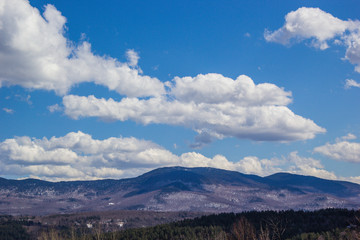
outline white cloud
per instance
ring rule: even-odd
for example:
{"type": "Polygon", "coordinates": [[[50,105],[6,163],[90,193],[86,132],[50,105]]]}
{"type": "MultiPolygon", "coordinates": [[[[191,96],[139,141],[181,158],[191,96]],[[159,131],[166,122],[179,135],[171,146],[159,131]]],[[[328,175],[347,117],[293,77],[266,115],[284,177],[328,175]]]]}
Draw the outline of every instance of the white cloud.
{"type": "Polygon", "coordinates": [[[360,22],[357,20],[354,21],[350,20],[345,21],[337,18],[328,13],[325,12],[318,8],[309,8],[303,7],[289,13],[285,17],[285,23],[283,27],[273,32],[266,30],[264,36],[267,41],[280,43],[285,45],[291,43],[291,40],[300,41],[308,39],[312,39],[310,43],[313,47],[323,50],[329,47],[330,39],[336,44],[341,44],[346,46],[347,48],[345,55],[345,59],[349,60],[352,64],[356,65],[355,70],[360,73],[360,22]]]}
{"type": "Polygon", "coordinates": [[[352,176],[354,177],[340,177],[339,180],[347,181],[352,182],[359,184],[360,184],[360,176],[354,176],[356,177],[352,176]]]}
{"type": "Polygon", "coordinates": [[[259,159],[254,156],[245,157],[237,162],[229,162],[225,156],[217,155],[212,158],[206,157],[199,153],[193,152],[184,153],[178,156],[150,141],[135,139],[137,138],[110,138],[102,140],[93,139],[90,135],[80,132],[71,132],[62,137],[57,137],[37,139],[26,137],[18,137],[11,139],[7,139],[0,143],[0,175],[13,175],[21,177],[28,176],[50,180],[98,179],[99,178],[119,178],[135,176],[158,167],[169,166],[200,167],[211,167],[248,173],[262,175],[268,175],[281,169],[275,166],[280,163],[275,159],[270,160],[264,159],[259,159]]]}
{"type": "Polygon", "coordinates": [[[291,92],[287,92],[282,88],[280,88],[273,84],[268,83],[256,84],[254,82],[250,77],[243,75],[234,80],[230,78],[225,77],[220,74],[210,73],[212,74],[200,74],[195,77],[175,77],[173,83],[167,83],[171,88],[170,94],[176,99],[183,102],[207,103],[212,104],[229,102],[241,105],[242,106],[269,106],[274,105],[281,106],[288,105],[291,101],[291,92]]]}
{"type": "Polygon", "coordinates": [[[53,104],[55,105],[51,105],[47,107],[50,112],[53,113],[58,111],[62,111],[62,107],[57,104],[53,104]]]}
{"type": "Polygon", "coordinates": [[[138,65],[138,61],[140,58],[137,52],[136,52],[132,49],[128,49],[130,50],[127,50],[126,54],[128,61],[128,65],[132,67],[136,67],[138,65]]]}
{"type": "Polygon", "coordinates": [[[325,50],[328,46],[326,41],[344,33],[348,27],[348,23],[332,16],[332,15],[323,11],[318,8],[309,8],[303,7],[289,13],[285,17],[285,23],[283,27],[273,32],[265,31],[265,39],[268,41],[277,42],[283,44],[288,44],[291,39],[296,39],[301,40],[311,38],[315,38],[314,46],[325,50]]]}
{"type": "Polygon", "coordinates": [[[326,143],[325,145],[314,148],[314,152],[319,153],[336,160],[351,162],[360,163],[360,143],[356,142],[350,142],[345,140],[352,140],[356,138],[353,134],[348,134],[348,135],[344,137],[341,139],[337,139],[336,143],[332,144],[330,143],[326,143]]]}
{"type": "Polygon", "coordinates": [[[263,176],[271,174],[276,172],[281,169],[274,167],[278,163],[276,160],[272,161],[265,159],[260,160],[258,157],[252,156],[245,157],[237,162],[232,162],[227,160],[227,158],[221,155],[217,155],[212,158],[208,158],[199,153],[193,152],[188,152],[190,153],[185,153],[180,156],[180,161],[178,165],[188,167],[210,167],[228,170],[237,171],[247,174],[255,174],[263,176]]]}
{"type": "MultiPolygon", "coordinates": [[[[127,50],[128,63],[122,63],[111,57],[93,55],[89,42],[84,41],[78,45],[70,41],[64,36],[66,19],[53,5],[46,5],[42,15],[25,0],[5,0],[1,6],[0,17],[0,85],[19,85],[26,88],[53,90],[62,95],[67,93],[72,86],[85,82],[93,82],[118,92],[124,98],[119,102],[109,99],[97,99],[93,96],[81,97],[71,95],[64,97],[63,102],[66,114],[73,118],[93,116],[108,119],[124,121],[130,119],[144,124],[159,123],[189,127],[200,133],[194,145],[200,147],[214,138],[233,137],[264,141],[288,141],[309,139],[325,130],[310,120],[294,114],[286,105],[292,102],[290,92],[270,83],[255,84],[252,79],[243,75],[234,80],[218,74],[207,74],[194,77],[175,77],[172,82],[162,83],[158,79],[143,75],[138,65],[139,55],[133,50],[127,50]]],[[[60,106],[55,104],[49,107],[50,111],[60,110],[60,106]]]]}
{"type": "Polygon", "coordinates": [[[75,160],[77,157],[76,153],[64,148],[50,149],[45,149],[41,146],[32,141],[29,137],[20,137],[13,139],[7,139],[3,142],[0,145],[1,156],[3,157],[3,161],[11,160],[12,161],[24,162],[24,163],[28,162],[34,164],[39,163],[50,162],[54,164],[66,164],[75,160]]]}
{"type": "Polygon", "coordinates": [[[28,137],[18,137],[11,139],[7,139],[0,143],[0,154],[1,160],[0,175],[30,175],[48,179],[90,179],[115,177],[118,178],[128,176],[138,172],[137,168],[145,170],[165,165],[177,165],[179,157],[164,149],[151,141],[139,140],[135,138],[110,138],[102,140],[93,139],[90,135],[80,132],[72,132],[62,137],[57,137],[37,139],[32,139],[28,137]]]}
{"type": "Polygon", "coordinates": [[[357,87],[360,88],[360,83],[359,83],[352,79],[346,79],[345,88],[345,89],[349,89],[353,87],[357,87]]]}
{"type": "Polygon", "coordinates": [[[205,157],[201,154],[194,152],[185,153],[180,156],[175,155],[153,142],[134,138],[110,138],[102,140],[93,139],[90,135],[84,133],[80,132],[71,132],[62,137],[57,137],[37,139],[24,136],[6,140],[0,143],[0,175],[13,175],[21,177],[28,176],[54,181],[61,180],[89,179],[110,178],[119,178],[135,176],[158,167],[169,166],[202,167],[210,167],[240,171],[246,173],[254,173],[263,175],[267,173],[269,169],[269,164],[255,157],[246,157],[238,162],[234,163],[229,161],[223,155],[217,155],[212,158],[205,157]]]}
{"type": "Polygon", "coordinates": [[[3,112],[4,111],[9,114],[13,114],[15,111],[12,109],[7,108],[3,108],[3,112]]]}
{"type": "Polygon", "coordinates": [[[350,133],[349,132],[346,136],[342,136],[342,137],[336,139],[336,142],[339,142],[343,140],[353,140],[357,138],[354,134],[350,133]]]}
{"type": "Polygon", "coordinates": [[[287,158],[287,159],[292,165],[290,166],[288,171],[292,173],[304,175],[308,175],[326,179],[336,180],[337,176],[332,172],[330,172],[324,169],[324,166],[319,162],[321,161],[312,158],[308,158],[299,156],[297,152],[291,152],[287,158]]]}
{"type": "Polygon", "coordinates": [[[164,94],[164,86],[158,79],[141,75],[141,70],[133,67],[137,64],[138,56],[133,50],[127,51],[130,63],[122,63],[111,57],[94,55],[91,51],[91,44],[85,41],[77,45],[64,37],[66,18],[52,5],[46,5],[42,16],[37,9],[30,6],[29,2],[24,0],[4,0],[0,6],[0,80],[0,86],[21,85],[23,88],[53,90],[58,94],[63,95],[67,93],[71,87],[83,82],[92,82],[96,84],[103,85],[123,95],[134,97],[143,97],[164,94]]]}
{"type": "Polygon", "coordinates": [[[260,159],[255,156],[247,156],[235,162],[229,161],[224,155],[216,155],[210,158],[196,152],[190,152],[184,153],[179,156],[174,154],[151,141],[141,140],[134,138],[113,137],[101,140],[95,139],[91,135],[80,132],[71,132],[62,137],[55,137],[38,139],[25,136],[8,139],[0,143],[0,176],[15,176],[19,178],[30,177],[53,181],[68,180],[90,180],[94,179],[134,177],[158,167],[172,166],[195,167],[210,167],[241,172],[244,173],[265,176],[279,172],[287,172],[329,179],[337,179],[357,182],[360,177],[338,177],[332,172],[326,171],[319,160],[299,156],[296,151],[291,153],[286,157],[267,159],[260,159]]]}
{"type": "Polygon", "coordinates": [[[205,129],[210,130],[212,136],[245,138],[260,141],[289,141],[311,139],[318,133],[322,133],[326,130],[316,125],[313,121],[304,118],[295,114],[285,106],[240,106],[234,103],[208,104],[205,103],[197,104],[193,102],[187,103],[180,102],[176,100],[170,102],[164,98],[154,98],[147,100],[141,100],[134,98],[125,98],[118,102],[111,99],[98,99],[93,96],[83,97],[71,95],[63,97],[63,103],[65,107],[65,113],[76,120],[80,117],[98,117],[110,120],[118,120],[122,121],[131,120],[145,124],[156,123],[161,123],[184,126],[192,128],[197,131],[201,132],[205,129]]]}
{"type": "Polygon", "coordinates": [[[193,145],[199,147],[215,138],[231,137],[244,138],[259,141],[288,141],[312,139],[316,134],[326,132],[312,121],[295,114],[287,106],[291,101],[291,93],[284,90],[273,84],[265,83],[256,85],[249,77],[243,75],[234,80],[225,77],[219,74],[206,74],[195,77],[175,78],[172,84],[168,82],[169,92],[167,96],[156,97],[148,99],[124,98],[119,101],[111,99],[99,99],[92,96],[82,96],[68,95],[63,98],[63,104],[67,115],[75,119],[83,117],[98,117],[103,119],[124,121],[131,120],[145,124],[158,123],[183,126],[193,129],[199,133],[198,142],[193,145]]]}
{"type": "Polygon", "coordinates": [[[260,159],[254,156],[246,157],[234,164],[233,169],[242,172],[250,174],[254,174],[262,176],[265,176],[280,172],[286,172],[296,174],[304,175],[313,176],[321,178],[335,180],[339,178],[332,172],[327,171],[324,167],[319,160],[298,155],[298,152],[295,151],[286,156],[281,157],[283,158],[260,159]]]}
{"type": "Polygon", "coordinates": [[[264,175],[264,170],[261,162],[258,158],[253,156],[249,156],[244,158],[236,164],[237,166],[238,171],[251,174],[264,175]]]}

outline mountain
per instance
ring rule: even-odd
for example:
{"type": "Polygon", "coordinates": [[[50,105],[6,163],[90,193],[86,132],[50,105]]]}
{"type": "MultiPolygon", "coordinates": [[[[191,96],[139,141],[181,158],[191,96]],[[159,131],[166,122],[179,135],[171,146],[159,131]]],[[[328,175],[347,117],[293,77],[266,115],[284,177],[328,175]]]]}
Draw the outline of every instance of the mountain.
{"type": "Polygon", "coordinates": [[[114,180],[79,181],[59,182],[50,182],[33,179],[17,180],[8,180],[0,177],[0,214],[23,215],[41,215],[59,213],[67,213],[87,211],[100,211],[126,209],[132,209],[166,211],[183,211],[234,212],[254,210],[269,210],[302,209],[311,210],[323,208],[360,208],[360,185],[348,182],[327,180],[314,177],[283,173],[279,173],[266,177],[244,174],[237,172],[211,168],[199,168],[167,167],[154,170],[135,178],[114,180]]]}

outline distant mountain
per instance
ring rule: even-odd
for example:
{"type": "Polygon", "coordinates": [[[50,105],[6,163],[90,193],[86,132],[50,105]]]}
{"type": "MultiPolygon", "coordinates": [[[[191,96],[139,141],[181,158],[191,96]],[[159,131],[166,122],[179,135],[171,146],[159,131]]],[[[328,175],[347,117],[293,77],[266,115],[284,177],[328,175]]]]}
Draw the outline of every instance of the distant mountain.
{"type": "Polygon", "coordinates": [[[97,211],[127,209],[153,210],[164,211],[181,211],[234,212],[254,210],[269,210],[302,209],[311,210],[323,208],[360,208],[360,185],[348,182],[327,180],[314,177],[297,175],[285,173],[279,173],[266,177],[262,177],[212,168],[198,168],[168,167],[154,170],[135,178],[116,180],[79,181],[63,182],[50,182],[32,179],[20,180],[8,180],[0,177],[0,214],[25,215],[41,215],[57,213],[66,213],[86,211],[97,211]]]}

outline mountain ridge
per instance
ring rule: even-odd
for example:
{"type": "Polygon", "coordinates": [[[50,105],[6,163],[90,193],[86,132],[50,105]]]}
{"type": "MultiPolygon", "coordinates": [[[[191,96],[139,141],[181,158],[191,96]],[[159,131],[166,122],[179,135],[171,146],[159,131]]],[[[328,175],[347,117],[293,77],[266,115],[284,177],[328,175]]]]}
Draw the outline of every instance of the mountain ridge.
{"type": "Polygon", "coordinates": [[[68,181],[52,182],[35,179],[11,180],[0,178],[0,214],[10,214],[14,215],[29,214],[41,215],[53,213],[66,213],[86,211],[131,209],[163,211],[178,211],[235,212],[253,210],[315,209],[332,207],[349,208],[360,208],[360,185],[344,181],[328,180],[310,176],[306,176],[287,173],[277,173],[266,177],[213,168],[164,167],[153,170],[134,178],[79,181],[68,181]]]}

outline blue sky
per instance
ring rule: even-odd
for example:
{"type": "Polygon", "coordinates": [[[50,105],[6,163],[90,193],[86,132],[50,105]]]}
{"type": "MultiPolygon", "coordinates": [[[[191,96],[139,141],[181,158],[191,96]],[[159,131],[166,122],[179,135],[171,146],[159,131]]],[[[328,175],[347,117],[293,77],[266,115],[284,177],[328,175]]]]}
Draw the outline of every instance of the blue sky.
{"type": "Polygon", "coordinates": [[[0,5],[0,176],[10,178],[31,177],[54,181],[65,180],[132,177],[158,167],[179,165],[189,167],[204,166],[221,168],[265,176],[281,171],[327,178],[360,182],[360,113],[358,104],[360,99],[360,4],[356,1],[181,1],[69,1],[65,0],[41,1],[5,0],[0,5]]]}

